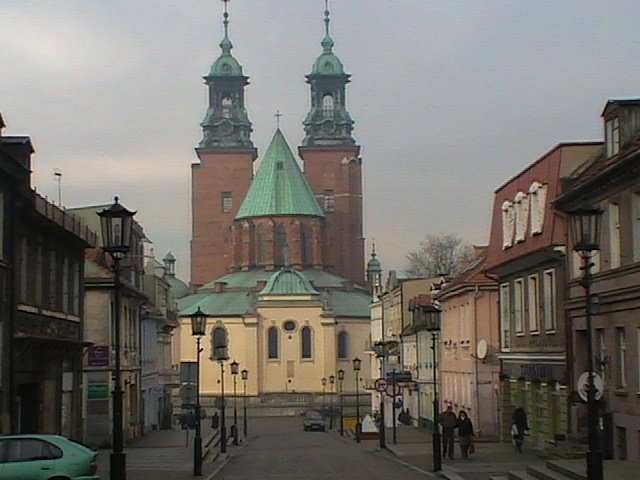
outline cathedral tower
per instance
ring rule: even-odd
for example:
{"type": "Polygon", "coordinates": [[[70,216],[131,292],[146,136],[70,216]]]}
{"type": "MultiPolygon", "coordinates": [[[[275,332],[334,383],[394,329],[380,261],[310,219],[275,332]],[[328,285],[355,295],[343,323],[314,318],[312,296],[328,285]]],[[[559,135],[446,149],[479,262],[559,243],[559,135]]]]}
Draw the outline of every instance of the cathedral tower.
{"type": "Polygon", "coordinates": [[[252,125],[245,109],[244,91],[249,82],[237,60],[231,54],[232,44],[228,36],[229,16],[225,0],[224,21],[224,37],[220,44],[221,53],[212,66],[209,73],[204,79],[209,91],[209,103],[205,117],[201,124],[203,131],[203,137],[196,150],[200,162],[192,164],[192,229],[191,252],[191,283],[196,287],[224,274],[232,263],[232,223],[252,181],[253,173],[253,163],[258,154],[251,140],[252,125]]]}
{"type": "Polygon", "coordinates": [[[312,72],[306,76],[311,92],[311,108],[304,121],[305,137],[298,151],[304,163],[304,172],[314,193],[325,213],[326,231],[325,261],[331,272],[357,282],[363,282],[364,266],[364,241],[362,233],[362,188],[360,148],[352,136],[353,122],[346,108],[346,86],[351,76],[345,72],[342,62],[333,52],[334,42],[329,33],[329,12],[327,7],[325,11],[325,36],[321,43],[323,50],[313,65],[312,72]]]}

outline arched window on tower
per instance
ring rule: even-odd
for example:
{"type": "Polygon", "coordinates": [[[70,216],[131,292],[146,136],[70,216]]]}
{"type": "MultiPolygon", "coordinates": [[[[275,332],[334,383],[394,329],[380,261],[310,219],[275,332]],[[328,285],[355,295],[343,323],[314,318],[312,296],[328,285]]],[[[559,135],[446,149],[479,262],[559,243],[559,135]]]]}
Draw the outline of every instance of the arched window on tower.
{"type": "Polygon", "coordinates": [[[262,224],[257,227],[256,233],[256,240],[255,244],[256,248],[256,264],[261,266],[266,264],[268,244],[267,231],[267,225],[262,224]]]}
{"type": "Polygon", "coordinates": [[[309,250],[309,237],[306,225],[301,225],[300,236],[300,244],[301,262],[303,266],[309,265],[309,257],[310,259],[309,250]]]}
{"type": "Polygon", "coordinates": [[[268,330],[268,359],[278,359],[278,333],[277,328],[272,326],[268,330]]]}
{"type": "Polygon", "coordinates": [[[222,98],[221,102],[222,110],[222,114],[223,118],[231,118],[231,112],[233,104],[233,100],[231,96],[227,94],[222,98]]]}
{"type": "Polygon", "coordinates": [[[334,114],[334,110],[335,104],[334,97],[330,94],[325,94],[322,99],[322,116],[325,118],[333,118],[334,114]]]}
{"type": "Polygon", "coordinates": [[[348,344],[347,346],[348,335],[346,331],[342,331],[338,333],[337,342],[337,355],[339,359],[348,359],[348,344]]]}
{"type": "Polygon", "coordinates": [[[276,228],[276,252],[275,264],[280,267],[284,266],[288,263],[287,244],[287,233],[285,224],[279,223],[276,228]]]}
{"type": "Polygon", "coordinates": [[[301,355],[302,359],[312,359],[312,333],[310,327],[306,326],[301,329],[301,355]]]}

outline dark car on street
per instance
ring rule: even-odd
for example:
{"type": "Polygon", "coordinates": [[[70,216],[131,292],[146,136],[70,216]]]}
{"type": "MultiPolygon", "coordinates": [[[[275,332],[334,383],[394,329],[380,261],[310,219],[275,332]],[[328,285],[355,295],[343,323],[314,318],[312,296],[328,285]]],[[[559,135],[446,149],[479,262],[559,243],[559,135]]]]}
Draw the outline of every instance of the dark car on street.
{"type": "Polygon", "coordinates": [[[325,431],[325,423],[324,419],[322,415],[319,411],[315,410],[308,410],[305,414],[303,425],[304,427],[304,431],[309,431],[314,430],[325,431]]]}

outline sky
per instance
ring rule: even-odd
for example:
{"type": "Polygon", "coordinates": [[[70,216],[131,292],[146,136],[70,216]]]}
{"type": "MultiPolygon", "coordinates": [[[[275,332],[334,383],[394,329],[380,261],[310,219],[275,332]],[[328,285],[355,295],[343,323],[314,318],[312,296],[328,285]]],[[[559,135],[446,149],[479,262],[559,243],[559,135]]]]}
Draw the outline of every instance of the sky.
{"type": "MultiPolygon", "coordinates": [[[[501,1],[487,0],[331,0],[331,34],[336,44],[334,50],[352,76],[347,95],[348,110],[355,121],[354,137],[362,147],[366,251],[374,240],[385,269],[404,269],[406,255],[428,234],[453,233],[474,244],[487,244],[494,190],[561,141],[602,139],[601,112],[608,98],[640,96],[638,5],[636,1],[542,0],[501,1]]],[[[125,206],[135,211],[159,258],[170,250],[177,256],[177,275],[189,280],[189,244],[191,236],[190,173],[207,103],[207,91],[202,79],[219,53],[222,34],[222,1],[213,0],[1,0],[0,19],[0,110],[7,125],[4,135],[30,135],[36,150],[33,160],[33,187],[58,204],[58,177],[61,181],[62,206],[69,207],[110,203],[117,193],[125,206]]],[[[275,111],[282,111],[281,128],[294,152],[303,138],[302,122],[309,108],[309,88],[304,79],[322,48],[324,0],[231,0],[229,4],[232,50],[252,82],[246,92],[247,109],[254,127],[253,140],[262,155],[276,128],[275,111]]]]}

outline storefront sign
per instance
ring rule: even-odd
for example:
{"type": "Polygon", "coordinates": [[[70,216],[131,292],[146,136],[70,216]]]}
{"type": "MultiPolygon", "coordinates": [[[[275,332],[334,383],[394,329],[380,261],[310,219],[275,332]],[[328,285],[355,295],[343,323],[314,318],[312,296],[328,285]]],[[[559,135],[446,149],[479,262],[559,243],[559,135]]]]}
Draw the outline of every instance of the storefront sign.
{"type": "Polygon", "coordinates": [[[105,400],[109,399],[109,383],[89,383],[87,391],[87,400],[105,400]]]}
{"type": "Polygon", "coordinates": [[[551,365],[541,364],[527,364],[525,365],[521,365],[521,376],[528,380],[532,380],[537,379],[542,380],[553,379],[553,370],[551,365]]]}
{"type": "Polygon", "coordinates": [[[104,367],[109,366],[109,346],[94,345],[89,347],[88,352],[88,366],[97,366],[104,367]]]}

